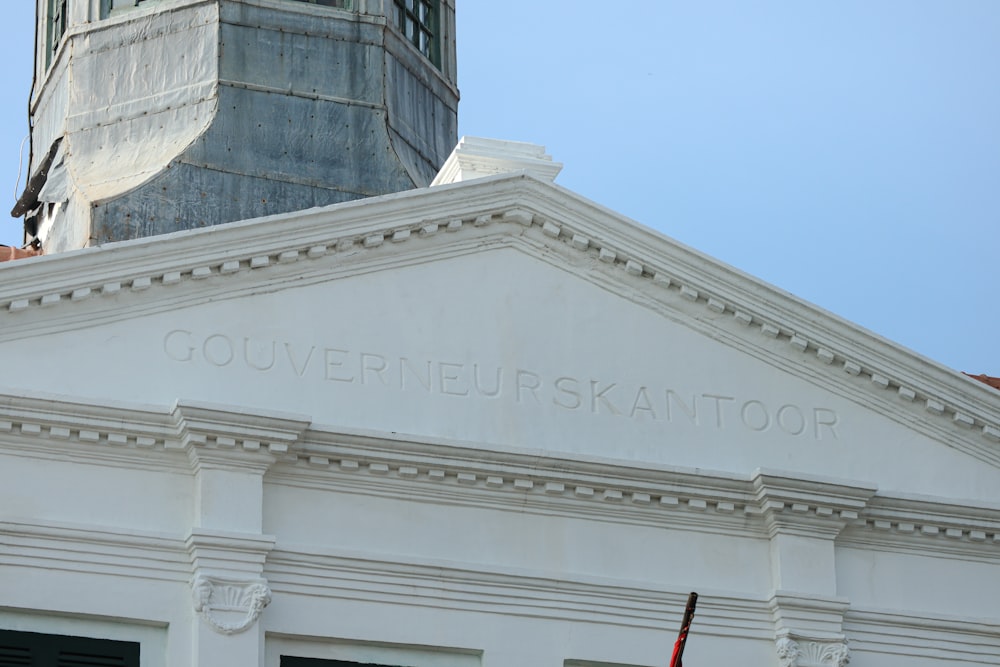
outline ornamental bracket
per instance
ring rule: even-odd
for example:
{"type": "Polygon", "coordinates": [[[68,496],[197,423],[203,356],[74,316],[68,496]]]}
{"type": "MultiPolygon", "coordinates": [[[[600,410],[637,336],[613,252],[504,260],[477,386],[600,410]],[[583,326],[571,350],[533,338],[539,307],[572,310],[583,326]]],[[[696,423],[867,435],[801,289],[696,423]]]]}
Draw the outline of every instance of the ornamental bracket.
{"type": "Polygon", "coordinates": [[[846,638],[838,638],[816,639],[790,635],[778,637],[776,644],[780,667],[845,667],[851,660],[846,638]]]}
{"type": "Polygon", "coordinates": [[[192,590],[195,610],[216,632],[226,635],[239,634],[249,629],[258,619],[262,611],[271,602],[271,592],[265,579],[235,580],[199,574],[192,583],[192,590]]]}

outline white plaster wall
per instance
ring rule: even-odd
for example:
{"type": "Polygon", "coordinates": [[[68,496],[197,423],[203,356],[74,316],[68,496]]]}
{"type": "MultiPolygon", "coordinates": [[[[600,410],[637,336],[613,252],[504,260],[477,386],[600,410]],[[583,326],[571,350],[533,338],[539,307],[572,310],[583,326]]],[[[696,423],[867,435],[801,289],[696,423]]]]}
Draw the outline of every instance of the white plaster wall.
{"type": "Polygon", "coordinates": [[[78,460],[59,460],[18,456],[8,449],[0,455],[0,520],[25,520],[144,530],[167,533],[186,534],[192,523],[192,500],[194,487],[191,475],[85,463],[78,460]]]}
{"type": "MultiPolygon", "coordinates": [[[[8,343],[11,377],[23,388],[102,398],[125,396],[167,406],[180,397],[308,414],[316,423],[522,448],[750,474],[758,466],[876,483],[882,492],[922,493],[964,500],[998,502],[1000,471],[833,392],[818,379],[812,383],[673,321],[671,312],[657,313],[514,250],[498,250],[353,276],[306,286],[273,284],[251,297],[234,298],[66,333],[8,343]],[[496,373],[503,373],[500,394],[493,397],[496,373]],[[40,346],[53,351],[39,360],[34,353],[40,346]]],[[[125,309],[141,302],[141,295],[125,293],[113,298],[125,309]]]]}
{"type": "Polygon", "coordinates": [[[838,593],[851,599],[853,606],[860,609],[873,608],[909,613],[940,614],[953,617],[982,618],[1000,618],[1000,558],[994,557],[986,560],[949,556],[945,553],[937,555],[917,552],[891,552],[884,550],[853,548],[837,548],[838,593]]]}
{"type": "Polygon", "coordinates": [[[404,497],[377,497],[357,492],[308,491],[268,483],[265,495],[265,533],[277,535],[279,543],[313,551],[333,550],[345,554],[365,554],[395,562],[418,561],[448,563],[460,569],[515,571],[545,577],[600,577],[641,588],[648,585],[679,588],[708,588],[749,597],[765,597],[771,590],[769,550],[767,539],[698,532],[654,525],[575,518],[551,509],[519,512],[460,506],[456,491],[444,492],[439,503],[409,501],[404,497]]]}
{"type": "Polygon", "coordinates": [[[191,664],[192,626],[197,620],[190,607],[190,589],[185,580],[161,581],[140,576],[100,575],[81,567],[76,571],[69,571],[57,563],[39,560],[33,566],[13,568],[9,566],[0,567],[0,586],[4,592],[0,618],[0,627],[13,630],[141,642],[141,667],[171,667],[191,664]]]}

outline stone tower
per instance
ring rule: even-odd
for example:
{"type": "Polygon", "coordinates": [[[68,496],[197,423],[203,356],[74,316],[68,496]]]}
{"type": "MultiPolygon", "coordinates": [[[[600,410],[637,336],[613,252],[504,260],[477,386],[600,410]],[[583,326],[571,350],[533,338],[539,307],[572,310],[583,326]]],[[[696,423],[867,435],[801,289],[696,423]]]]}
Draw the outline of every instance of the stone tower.
{"type": "Polygon", "coordinates": [[[458,90],[456,84],[453,0],[37,0],[36,64],[31,103],[32,176],[12,215],[24,215],[27,241],[36,239],[48,253],[307,208],[427,186],[456,143],[458,90]]]}

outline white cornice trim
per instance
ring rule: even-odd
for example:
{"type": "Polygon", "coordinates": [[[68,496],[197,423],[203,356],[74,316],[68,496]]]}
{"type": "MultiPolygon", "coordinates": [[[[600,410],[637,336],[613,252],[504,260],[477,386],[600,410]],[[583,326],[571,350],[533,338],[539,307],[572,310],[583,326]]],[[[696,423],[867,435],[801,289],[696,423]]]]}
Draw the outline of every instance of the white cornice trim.
{"type": "MultiPolygon", "coordinates": [[[[661,629],[678,625],[688,592],[646,582],[510,568],[471,569],[464,563],[407,557],[404,563],[391,554],[317,550],[314,546],[284,543],[271,552],[272,538],[232,536],[221,545],[229,552],[234,547],[262,560],[263,553],[269,551],[262,573],[277,596],[325,595],[416,606],[484,611],[575,621],[611,622],[634,627],[661,629]]],[[[118,531],[102,526],[68,525],[24,520],[0,522],[0,535],[8,548],[0,557],[2,564],[31,570],[56,571],[167,582],[186,586],[192,579],[190,541],[131,529],[118,531]]],[[[699,609],[700,634],[763,639],[773,632],[768,604],[743,593],[702,588],[703,601],[699,609]]],[[[254,583],[265,579],[244,578],[254,583]]],[[[221,578],[210,572],[205,577],[221,578]]]]}
{"type": "MultiPolygon", "coordinates": [[[[598,622],[653,629],[673,628],[680,622],[688,592],[644,581],[620,580],[583,575],[508,568],[473,569],[460,562],[408,558],[405,563],[388,554],[320,550],[304,545],[283,545],[270,554],[264,573],[276,595],[327,595],[400,605],[496,613],[578,622],[598,622]]],[[[699,634],[762,639],[774,635],[768,603],[740,593],[702,588],[699,616],[699,634]]]]}
{"type": "Polygon", "coordinates": [[[871,501],[861,517],[845,530],[838,541],[841,546],[907,553],[940,554],[945,557],[987,562],[1000,561],[1000,506],[977,503],[960,503],[954,500],[945,502],[928,497],[906,497],[876,496],[871,501]]]}
{"type": "Polygon", "coordinates": [[[190,559],[183,540],[170,535],[104,526],[47,522],[27,518],[3,517],[0,521],[0,532],[5,548],[0,560],[4,565],[34,568],[43,567],[48,570],[108,574],[133,578],[172,581],[185,581],[191,577],[190,559]]]}
{"type": "Polygon", "coordinates": [[[11,339],[95,323],[101,318],[125,319],[150,310],[150,306],[174,307],[224,291],[233,296],[246,288],[226,282],[227,276],[250,275],[282,283],[304,272],[330,277],[307,261],[326,257],[337,266],[360,268],[367,260],[384,270],[414,251],[416,239],[437,238],[436,245],[421,247],[421,262],[449,254],[448,247],[461,237],[492,235],[512,240],[530,231],[531,244],[592,256],[622,292],[640,294],[692,316],[684,323],[718,333],[725,342],[766,357],[786,370],[821,382],[900,421],[992,465],[1000,466],[1000,395],[995,390],[925,358],[554,185],[522,175],[492,177],[204,229],[148,238],[0,265],[0,339],[11,339]],[[95,309],[94,298],[150,290],[140,298],[110,301],[95,309]],[[179,298],[181,285],[195,285],[199,296],[179,298]]]}
{"type": "Polygon", "coordinates": [[[994,664],[1000,652],[1000,615],[990,619],[937,615],[926,612],[911,612],[899,610],[852,608],[845,613],[844,632],[850,637],[852,649],[860,653],[874,653],[936,660],[942,664],[994,664]]]}
{"type": "Polygon", "coordinates": [[[281,413],[267,414],[233,408],[181,402],[180,408],[160,409],[120,404],[103,406],[39,395],[20,397],[0,395],[0,454],[85,462],[89,464],[195,474],[197,459],[208,456],[230,466],[251,466],[265,472],[266,483],[399,497],[402,487],[406,496],[432,503],[460,504],[620,522],[670,526],[677,529],[732,534],[764,539],[775,520],[789,529],[824,534],[844,547],[866,545],[912,553],[943,553],[990,561],[1000,560],[1000,524],[997,507],[942,499],[881,496],[865,483],[764,470],[749,476],[644,464],[630,464],[588,456],[561,457],[545,452],[492,446],[488,451],[468,443],[310,425],[305,417],[281,413]],[[186,427],[178,428],[178,415],[187,413],[195,427],[186,427]]]}

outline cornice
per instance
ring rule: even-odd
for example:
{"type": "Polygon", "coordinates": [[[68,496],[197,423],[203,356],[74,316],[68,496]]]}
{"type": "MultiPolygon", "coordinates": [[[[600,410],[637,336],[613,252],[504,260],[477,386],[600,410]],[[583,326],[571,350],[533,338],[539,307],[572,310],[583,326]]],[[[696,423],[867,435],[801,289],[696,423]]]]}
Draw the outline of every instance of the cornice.
{"type": "Polygon", "coordinates": [[[851,638],[852,649],[859,652],[935,660],[943,664],[995,664],[1000,651],[1000,616],[989,619],[939,615],[927,612],[910,612],[899,610],[852,608],[846,612],[844,622],[845,633],[851,638]]]}
{"type": "Polygon", "coordinates": [[[212,468],[227,470],[241,469],[264,474],[278,456],[286,454],[291,446],[299,440],[311,421],[307,417],[279,412],[248,412],[227,406],[191,401],[177,401],[171,414],[176,431],[174,440],[166,443],[167,447],[180,447],[188,452],[192,467],[196,471],[212,468]]]}
{"type": "Polygon", "coordinates": [[[153,406],[112,401],[96,404],[45,393],[13,393],[0,393],[0,451],[17,456],[28,456],[102,465],[184,473],[190,468],[185,459],[172,455],[170,450],[181,450],[176,443],[176,425],[169,412],[153,406]]]}
{"type": "Polygon", "coordinates": [[[195,573],[217,576],[221,574],[226,576],[241,575],[259,576],[267,555],[274,547],[277,538],[269,535],[234,533],[195,528],[185,541],[185,546],[195,573]]]}
{"type": "MultiPolygon", "coordinates": [[[[567,577],[565,573],[495,568],[477,571],[458,563],[407,557],[407,561],[393,561],[389,555],[335,551],[318,551],[313,547],[284,542],[272,551],[273,537],[201,533],[185,541],[177,537],[131,529],[117,531],[103,526],[69,525],[26,520],[0,522],[0,565],[162,581],[185,585],[192,580],[192,567],[210,566],[203,576],[226,579],[215,572],[247,569],[267,556],[262,573],[276,594],[313,596],[323,594],[416,606],[485,611],[578,621],[612,622],[628,626],[659,629],[678,625],[687,592],[641,582],[585,576],[567,577]],[[226,562],[201,563],[193,555],[203,549],[224,554],[226,562]]],[[[732,592],[703,589],[703,601],[699,609],[699,632],[724,636],[762,638],[773,632],[768,602],[732,592]]]]}
{"type": "Polygon", "coordinates": [[[759,509],[762,513],[770,537],[780,534],[790,534],[802,536],[816,536],[831,539],[836,537],[847,523],[857,519],[877,490],[875,486],[826,478],[794,476],[782,472],[758,469],[754,474],[752,481],[759,509]]]}
{"type": "Polygon", "coordinates": [[[960,504],[954,501],[944,502],[930,498],[875,496],[860,518],[845,529],[838,542],[841,546],[905,553],[938,554],[947,557],[994,563],[1000,561],[1000,507],[969,503],[960,504]]]}
{"type": "Polygon", "coordinates": [[[273,411],[247,411],[232,407],[192,401],[179,401],[168,411],[155,406],[133,405],[112,401],[101,404],[78,401],[49,394],[31,393],[21,396],[0,393],[0,450],[16,455],[152,470],[179,472],[196,471],[206,467],[231,469],[242,468],[264,471],[299,439],[310,423],[306,417],[273,411]]]}
{"type": "Polygon", "coordinates": [[[132,529],[115,529],[105,526],[94,526],[48,522],[31,519],[11,518],[0,522],[0,563],[5,565],[94,574],[107,574],[141,579],[183,582],[190,578],[191,563],[182,540],[169,535],[132,529]]]}
{"type": "Polygon", "coordinates": [[[40,394],[25,396],[0,395],[0,453],[193,475],[198,460],[212,460],[213,464],[266,470],[265,483],[410,498],[421,502],[459,504],[621,522],[765,538],[774,527],[835,539],[840,546],[869,545],[903,552],[952,554],[993,561],[1000,557],[1000,507],[942,499],[879,496],[871,485],[762,469],[749,476],[706,470],[628,463],[587,456],[564,457],[544,452],[404,435],[360,431],[309,424],[307,417],[182,401],[170,409],[120,403],[98,405],[40,394]]]}
{"type": "Polygon", "coordinates": [[[755,505],[749,499],[745,484],[719,484],[719,480],[666,469],[633,468],[609,466],[598,475],[564,460],[526,456],[531,461],[517,461],[514,455],[507,464],[455,458],[443,460],[436,457],[359,455],[360,451],[341,452],[336,448],[316,448],[292,462],[287,460],[273,468],[265,479],[266,483],[391,498],[406,497],[409,501],[474,507],[489,510],[586,519],[754,538],[766,536],[755,505]]]}
{"type": "Polygon", "coordinates": [[[664,303],[675,319],[847,397],[990,464],[1000,467],[1000,402],[995,391],[702,254],[553,185],[520,174],[498,176],[186,232],[126,242],[0,265],[0,341],[122,319],[226,296],[248,293],[263,279],[271,291],[288,286],[308,274],[315,282],[361,270],[389,269],[416,252],[422,262],[449,255],[455,242],[475,237],[461,252],[480,251],[484,236],[559,250],[563,258],[575,253],[588,261],[582,277],[616,287],[617,292],[646,305],[664,303]]]}
{"type": "MultiPolygon", "coordinates": [[[[688,593],[665,585],[554,572],[498,568],[472,569],[464,564],[440,560],[422,560],[408,556],[405,562],[393,560],[391,555],[314,549],[303,545],[283,545],[270,554],[264,573],[276,595],[326,595],[409,606],[506,614],[578,622],[596,622],[659,630],[679,624],[688,593]]],[[[703,589],[698,612],[699,634],[763,639],[774,635],[768,602],[734,592],[703,589]]]]}

